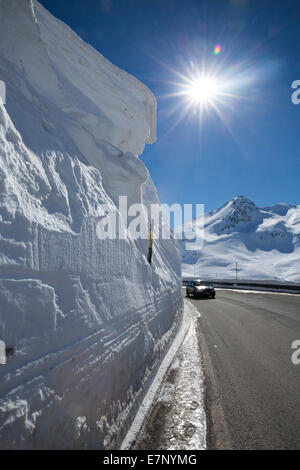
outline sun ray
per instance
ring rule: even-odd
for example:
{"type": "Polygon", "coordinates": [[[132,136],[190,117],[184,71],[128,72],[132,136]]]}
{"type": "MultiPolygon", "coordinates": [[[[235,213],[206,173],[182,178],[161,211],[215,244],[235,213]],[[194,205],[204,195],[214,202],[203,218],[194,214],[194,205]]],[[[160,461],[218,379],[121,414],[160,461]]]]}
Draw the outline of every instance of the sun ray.
{"type": "Polygon", "coordinates": [[[178,104],[168,107],[162,114],[164,120],[170,120],[170,126],[163,137],[177,126],[184,120],[199,122],[199,137],[201,138],[206,120],[210,120],[214,113],[231,134],[233,129],[229,129],[231,120],[241,108],[241,104],[268,106],[269,103],[265,103],[260,93],[256,93],[257,83],[260,78],[265,79],[265,75],[271,73],[277,65],[257,63],[249,58],[234,64],[229,64],[228,57],[224,53],[223,46],[216,46],[216,53],[214,59],[205,56],[205,50],[201,51],[200,57],[196,59],[189,56],[181,58],[175,67],[154,57],[153,59],[168,71],[169,78],[163,80],[167,92],[158,97],[158,101],[169,99],[178,104]]]}

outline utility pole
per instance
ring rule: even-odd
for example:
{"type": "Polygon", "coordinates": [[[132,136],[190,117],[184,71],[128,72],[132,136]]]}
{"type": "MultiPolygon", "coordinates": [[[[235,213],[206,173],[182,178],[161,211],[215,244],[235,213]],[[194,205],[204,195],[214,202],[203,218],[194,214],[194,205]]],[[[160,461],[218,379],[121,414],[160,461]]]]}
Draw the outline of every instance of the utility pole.
{"type": "Polygon", "coordinates": [[[236,271],[236,280],[238,280],[238,264],[236,261],[236,269],[235,267],[236,271]]]}
{"type": "Polygon", "coordinates": [[[148,257],[147,259],[150,265],[151,265],[152,257],[153,238],[153,231],[154,223],[153,219],[151,219],[149,231],[149,244],[148,257]]]}

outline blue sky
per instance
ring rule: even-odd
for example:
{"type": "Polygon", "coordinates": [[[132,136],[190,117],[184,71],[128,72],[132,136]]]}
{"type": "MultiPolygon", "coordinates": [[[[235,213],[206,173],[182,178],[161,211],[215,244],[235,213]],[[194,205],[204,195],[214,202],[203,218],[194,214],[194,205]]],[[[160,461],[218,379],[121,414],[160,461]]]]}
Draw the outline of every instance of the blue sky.
{"type": "Polygon", "coordinates": [[[149,169],[158,190],[161,201],[167,203],[204,203],[206,211],[217,208],[238,194],[244,194],[260,206],[283,202],[299,205],[300,157],[299,153],[300,107],[291,104],[292,82],[300,77],[299,21],[300,5],[299,0],[203,0],[41,0],[42,4],[52,13],[66,23],[110,61],[143,81],[156,95],[158,102],[157,143],[147,146],[141,157],[149,169]],[[198,108],[195,104],[183,118],[182,113],[186,104],[182,96],[167,97],[180,90],[180,86],[173,84],[184,80],[178,76],[192,74],[196,67],[202,67],[205,60],[205,70],[217,69],[221,85],[225,76],[235,83],[230,90],[232,97],[224,98],[218,107],[222,118],[211,107],[204,113],[201,127],[198,108]],[[215,45],[221,45],[220,55],[214,55],[215,45]]]}

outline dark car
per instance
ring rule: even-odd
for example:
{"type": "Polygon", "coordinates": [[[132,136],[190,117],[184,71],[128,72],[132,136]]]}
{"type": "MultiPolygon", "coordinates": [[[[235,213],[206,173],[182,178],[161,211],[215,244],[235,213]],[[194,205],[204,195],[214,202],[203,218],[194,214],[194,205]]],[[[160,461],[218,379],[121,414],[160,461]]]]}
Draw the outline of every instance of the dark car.
{"type": "Polygon", "coordinates": [[[186,288],[186,294],[188,298],[191,294],[195,297],[200,297],[215,298],[215,291],[214,287],[210,284],[204,281],[197,280],[195,281],[191,281],[187,283],[186,288]]]}

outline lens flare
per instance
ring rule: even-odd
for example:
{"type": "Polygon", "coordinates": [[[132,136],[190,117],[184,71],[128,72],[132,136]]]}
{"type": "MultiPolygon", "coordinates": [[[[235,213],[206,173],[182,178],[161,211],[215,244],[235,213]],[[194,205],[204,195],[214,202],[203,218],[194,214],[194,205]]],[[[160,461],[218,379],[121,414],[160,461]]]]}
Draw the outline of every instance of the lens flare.
{"type": "Polygon", "coordinates": [[[221,46],[219,45],[217,45],[214,50],[214,54],[217,55],[219,55],[221,51],[221,46]]]}
{"type": "MultiPolygon", "coordinates": [[[[234,132],[232,128],[232,119],[240,110],[241,104],[256,105],[257,99],[249,94],[249,89],[253,89],[254,84],[258,81],[258,77],[262,76],[266,73],[273,73],[274,67],[254,63],[249,59],[237,64],[229,65],[225,57],[214,61],[210,49],[200,52],[198,57],[191,55],[178,59],[178,67],[174,68],[167,63],[155,60],[166,69],[172,78],[164,82],[170,87],[169,93],[160,96],[159,99],[172,99],[173,103],[161,115],[171,123],[166,133],[170,132],[183,120],[199,122],[199,135],[202,135],[204,121],[212,122],[216,115],[226,128],[234,137],[234,132]]],[[[217,45],[214,49],[217,56],[222,50],[221,46],[217,45]]]]}

